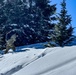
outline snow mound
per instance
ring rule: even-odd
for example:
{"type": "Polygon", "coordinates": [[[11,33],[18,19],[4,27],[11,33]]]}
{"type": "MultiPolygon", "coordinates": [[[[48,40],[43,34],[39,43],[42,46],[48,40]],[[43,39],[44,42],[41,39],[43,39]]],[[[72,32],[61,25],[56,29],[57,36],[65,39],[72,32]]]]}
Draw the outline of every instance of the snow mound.
{"type": "MultiPolygon", "coordinates": [[[[75,72],[76,68],[76,46],[70,46],[72,47],[68,47],[60,48],[62,47],[47,48],[41,49],[43,48],[39,49],[33,48],[29,47],[31,48],[21,47],[20,51],[21,49],[22,51],[13,52],[9,52],[9,53],[4,55],[0,55],[0,75],[76,75],[76,70],[75,72]]],[[[37,44],[36,46],[38,47],[37,44]]]]}

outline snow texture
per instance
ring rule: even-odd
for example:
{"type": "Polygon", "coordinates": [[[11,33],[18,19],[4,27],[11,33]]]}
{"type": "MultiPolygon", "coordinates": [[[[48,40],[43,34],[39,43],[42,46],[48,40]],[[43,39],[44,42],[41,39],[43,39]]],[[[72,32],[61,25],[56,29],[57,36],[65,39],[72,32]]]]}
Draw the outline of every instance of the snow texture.
{"type": "Polygon", "coordinates": [[[35,48],[32,46],[36,46],[38,47],[39,45],[40,44],[36,44],[28,46],[28,48],[25,47],[27,46],[17,48],[17,52],[12,52],[12,50],[10,50],[8,54],[0,55],[0,75],[76,75],[76,49],[75,51],[76,47],[76,46],[64,47],[65,48],[58,47],[50,48],[35,48]],[[19,48],[19,52],[18,50],[19,48]]]}

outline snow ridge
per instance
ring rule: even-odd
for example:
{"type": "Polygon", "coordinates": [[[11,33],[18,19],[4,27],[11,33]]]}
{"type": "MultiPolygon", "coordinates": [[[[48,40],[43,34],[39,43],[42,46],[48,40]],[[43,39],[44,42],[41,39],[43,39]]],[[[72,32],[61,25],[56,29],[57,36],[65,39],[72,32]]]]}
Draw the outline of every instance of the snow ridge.
{"type": "MultiPolygon", "coordinates": [[[[14,66],[12,66],[8,70],[7,69],[5,69],[5,72],[4,72],[4,69],[3,72],[0,72],[0,75],[11,75],[16,72],[18,71],[24,67],[35,61],[35,60],[39,59],[39,58],[44,56],[44,51],[45,49],[41,51],[41,53],[38,54],[38,55],[34,54],[34,57],[29,60],[27,62],[25,61],[23,63],[21,62],[19,64],[16,64],[14,66]],[[21,64],[20,64],[21,63],[21,64]],[[4,73],[3,73],[4,72],[4,73]]],[[[25,48],[25,49],[30,51],[30,50],[25,48]]],[[[27,55],[26,58],[28,58],[27,55]]],[[[22,50],[24,50],[23,48],[22,50]]],[[[36,50],[36,49],[35,49],[36,50]]],[[[16,61],[17,62],[17,61],[16,61]]],[[[15,62],[14,62],[15,63],[15,62]]]]}
{"type": "Polygon", "coordinates": [[[42,49],[28,48],[23,48],[20,50],[24,50],[20,52],[10,53],[3,55],[0,56],[0,75],[76,75],[76,70],[75,72],[76,68],[76,46],[71,46],[73,47],[68,47],[60,48],[62,47],[47,48],[42,49]]]}

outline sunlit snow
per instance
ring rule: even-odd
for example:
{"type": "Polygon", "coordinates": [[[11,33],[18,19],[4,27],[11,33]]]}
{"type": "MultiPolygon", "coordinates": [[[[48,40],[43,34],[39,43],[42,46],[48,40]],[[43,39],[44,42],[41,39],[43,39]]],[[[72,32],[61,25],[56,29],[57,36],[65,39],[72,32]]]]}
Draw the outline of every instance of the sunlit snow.
{"type": "MultiPolygon", "coordinates": [[[[65,47],[63,48],[59,47],[49,48],[43,48],[38,45],[40,44],[34,44],[36,45],[31,45],[26,47],[26,46],[21,47],[17,48],[16,52],[12,52],[12,50],[9,51],[9,53],[2,55],[0,55],[0,75],[76,75],[76,46],[65,47]]],[[[40,45],[42,45],[41,43],[40,45]]]]}

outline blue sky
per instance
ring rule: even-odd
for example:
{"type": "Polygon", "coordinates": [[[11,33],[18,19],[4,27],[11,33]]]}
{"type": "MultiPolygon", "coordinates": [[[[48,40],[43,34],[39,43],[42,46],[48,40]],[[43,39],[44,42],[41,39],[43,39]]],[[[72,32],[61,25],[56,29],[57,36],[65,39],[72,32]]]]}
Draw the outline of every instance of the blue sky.
{"type": "MultiPolygon", "coordinates": [[[[76,0],[66,0],[67,6],[66,6],[68,13],[69,16],[70,14],[72,18],[72,22],[71,23],[73,27],[76,27],[76,14],[75,16],[76,12],[76,0]]],[[[63,1],[61,0],[50,0],[52,1],[52,5],[53,4],[57,3],[57,11],[58,13],[61,9],[59,8],[61,8],[60,3],[63,1]]],[[[76,29],[74,29],[74,35],[76,35],[76,29]]]]}

